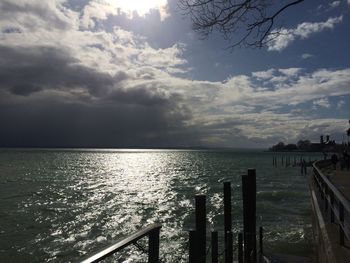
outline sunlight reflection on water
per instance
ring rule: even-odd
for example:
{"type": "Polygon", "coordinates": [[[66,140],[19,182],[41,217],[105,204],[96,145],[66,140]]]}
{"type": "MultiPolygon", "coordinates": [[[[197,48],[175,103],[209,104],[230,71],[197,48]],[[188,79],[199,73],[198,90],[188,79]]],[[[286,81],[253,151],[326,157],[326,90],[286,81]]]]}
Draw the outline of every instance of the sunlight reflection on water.
{"type": "MultiPolygon", "coordinates": [[[[81,259],[82,255],[89,254],[152,222],[160,222],[163,226],[161,233],[161,255],[165,257],[167,262],[187,262],[187,230],[193,227],[193,213],[194,195],[198,193],[208,194],[208,229],[223,230],[222,182],[229,179],[232,183],[233,193],[233,214],[235,233],[241,228],[242,212],[240,188],[240,175],[250,167],[258,167],[258,226],[261,222],[267,228],[267,247],[277,250],[290,242],[296,245],[296,249],[304,253],[307,242],[304,237],[309,236],[310,224],[307,186],[304,178],[299,176],[296,168],[272,168],[270,154],[253,152],[243,153],[229,152],[165,151],[126,150],[84,151],[75,150],[65,151],[0,151],[0,193],[2,210],[0,236],[2,240],[0,254],[3,258],[17,262],[51,261],[68,262],[81,259]]],[[[135,248],[131,248],[116,256],[117,262],[139,262],[144,256],[135,248]]]]}

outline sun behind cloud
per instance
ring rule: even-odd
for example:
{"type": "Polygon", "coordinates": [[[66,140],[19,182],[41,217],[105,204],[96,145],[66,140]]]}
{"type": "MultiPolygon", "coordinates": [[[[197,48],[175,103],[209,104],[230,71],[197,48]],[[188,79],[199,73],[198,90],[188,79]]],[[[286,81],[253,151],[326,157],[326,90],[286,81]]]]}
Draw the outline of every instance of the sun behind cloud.
{"type": "Polygon", "coordinates": [[[131,15],[136,11],[139,16],[143,16],[150,12],[152,9],[159,10],[162,19],[166,18],[168,16],[167,9],[167,0],[142,0],[144,1],[136,0],[107,0],[108,3],[112,6],[118,8],[120,8],[121,11],[131,15]]]}

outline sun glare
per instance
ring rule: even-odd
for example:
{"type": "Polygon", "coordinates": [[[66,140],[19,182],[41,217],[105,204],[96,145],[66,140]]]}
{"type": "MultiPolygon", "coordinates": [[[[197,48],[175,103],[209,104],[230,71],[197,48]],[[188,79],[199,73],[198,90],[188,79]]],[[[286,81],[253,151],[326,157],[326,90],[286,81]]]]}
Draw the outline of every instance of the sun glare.
{"type": "Polygon", "coordinates": [[[143,16],[148,13],[149,13],[151,9],[158,9],[163,17],[164,13],[167,4],[167,0],[109,0],[108,2],[114,6],[121,9],[122,11],[127,13],[131,13],[135,11],[139,14],[137,15],[143,16]]]}

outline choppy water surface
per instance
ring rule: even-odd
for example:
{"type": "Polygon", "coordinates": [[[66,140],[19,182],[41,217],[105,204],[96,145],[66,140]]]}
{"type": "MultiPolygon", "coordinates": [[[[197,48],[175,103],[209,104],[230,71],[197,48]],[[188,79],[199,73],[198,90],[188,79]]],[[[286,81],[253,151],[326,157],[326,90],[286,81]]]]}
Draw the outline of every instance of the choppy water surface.
{"type": "MultiPolygon", "coordinates": [[[[208,213],[208,229],[223,230],[223,202],[222,185],[223,181],[231,181],[233,190],[233,214],[235,234],[242,229],[241,176],[249,168],[257,168],[257,225],[263,225],[266,230],[265,246],[267,250],[302,255],[310,253],[311,226],[309,196],[306,178],[300,175],[298,168],[272,167],[272,154],[255,151],[228,152],[210,151],[98,150],[0,150],[0,257],[3,262],[75,262],[128,234],[152,222],[159,222],[163,224],[161,235],[161,256],[165,262],[187,262],[187,230],[193,227],[193,216],[194,194],[199,193],[207,193],[208,213]]],[[[146,257],[134,247],[117,256],[117,262],[146,262],[146,257]]]]}

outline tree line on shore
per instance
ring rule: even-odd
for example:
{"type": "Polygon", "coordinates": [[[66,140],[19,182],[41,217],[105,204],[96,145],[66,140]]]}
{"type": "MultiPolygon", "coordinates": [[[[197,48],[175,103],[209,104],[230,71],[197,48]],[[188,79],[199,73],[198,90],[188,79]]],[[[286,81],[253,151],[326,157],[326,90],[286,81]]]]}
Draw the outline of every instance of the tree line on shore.
{"type": "Polygon", "coordinates": [[[276,144],[269,148],[269,151],[309,151],[313,149],[311,149],[312,144],[310,140],[300,140],[295,144],[285,144],[284,142],[280,142],[276,144]]]}

